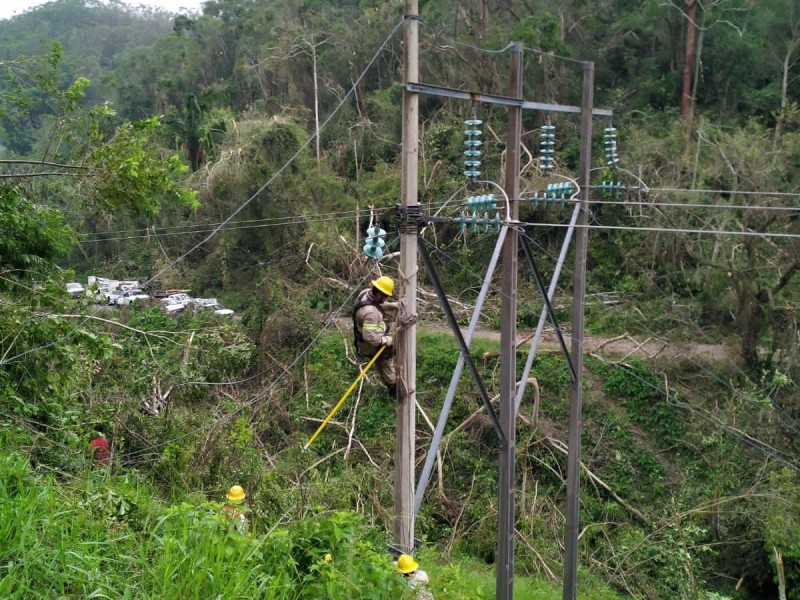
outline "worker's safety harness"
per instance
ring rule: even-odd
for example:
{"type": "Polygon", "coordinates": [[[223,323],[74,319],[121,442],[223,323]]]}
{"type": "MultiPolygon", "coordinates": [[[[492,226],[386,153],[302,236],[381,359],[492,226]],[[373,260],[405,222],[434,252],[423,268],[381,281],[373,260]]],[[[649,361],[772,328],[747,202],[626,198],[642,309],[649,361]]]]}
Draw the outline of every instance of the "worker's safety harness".
{"type": "MultiPolygon", "coordinates": [[[[378,304],[374,300],[368,299],[370,290],[366,290],[359,295],[353,308],[352,315],[354,339],[354,344],[357,351],[368,358],[372,358],[377,350],[369,354],[365,354],[361,349],[361,344],[367,344],[363,337],[362,333],[357,324],[356,316],[360,309],[367,306],[375,306],[383,314],[378,304]]],[[[379,360],[381,361],[393,358],[394,354],[394,347],[389,347],[383,353],[379,360]]]]}

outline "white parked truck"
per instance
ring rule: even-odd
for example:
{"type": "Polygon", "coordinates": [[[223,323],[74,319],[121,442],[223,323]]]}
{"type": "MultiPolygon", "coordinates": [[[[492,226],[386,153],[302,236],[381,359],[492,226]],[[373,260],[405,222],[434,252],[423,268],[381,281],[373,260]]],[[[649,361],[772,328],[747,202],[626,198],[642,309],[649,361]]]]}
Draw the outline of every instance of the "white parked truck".
{"type": "Polygon", "coordinates": [[[114,293],[109,294],[109,304],[114,304],[120,306],[125,306],[129,305],[135,301],[149,299],[149,296],[142,291],[137,289],[114,293]]]}
{"type": "Polygon", "coordinates": [[[193,299],[185,293],[174,293],[176,294],[171,294],[161,300],[163,310],[168,314],[173,315],[183,312],[193,299]]]}
{"type": "Polygon", "coordinates": [[[190,301],[199,308],[212,311],[216,314],[222,316],[229,316],[234,314],[233,310],[226,308],[219,303],[216,298],[197,298],[190,301]]]}

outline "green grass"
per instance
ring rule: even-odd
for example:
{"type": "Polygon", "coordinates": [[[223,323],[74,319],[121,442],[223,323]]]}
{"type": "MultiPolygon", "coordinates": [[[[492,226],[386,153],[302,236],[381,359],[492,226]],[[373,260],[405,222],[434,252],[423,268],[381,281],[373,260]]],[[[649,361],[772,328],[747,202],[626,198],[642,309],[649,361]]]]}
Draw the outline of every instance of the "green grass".
{"type": "Polygon", "coordinates": [[[161,599],[256,598],[267,600],[297,600],[319,598],[354,598],[389,599],[402,597],[404,585],[384,551],[362,541],[370,537],[358,516],[345,512],[315,515],[265,534],[239,534],[229,526],[221,504],[203,501],[166,505],[157,500],[153,490],[130,477],[108,477],[93,471],[64,482],[34,472],[20,453],[4,452],[0,456],[0,596],[5,599],[54,598],[157,598],[161,599]]]}
{"type": "MultiPolygon", "coordinates": [[[[65,481],[35,472],[21,453],[4,450],[0,455],[0,597],[9,599],[50,598],[147,598],[191,600],[249,598],[269,600],[340,599],[407,599],[413,597],[374,534],[355,513],[343,512],[309,513],[308,517],[283,527],[270,529],[267,524],[251,522],[249,534],[240,534],[230,528],[220,504],[201,500],[168,505],[157,499],[154,489],[132,476],[112,476],[100,471],[87,471],[65,481]]],[[[495,576],[492,568],[467,560],[444,565],[434,564],[432,549],[424,554],[437,600],[494,598],[495,576]]],[[[560,584],[517,577],[515,597],[524,600],[560,598],[560,584]]],[[[581,595],[592,600],[612,600],[617,597],[604,588],[581,595]]]]}
{"type": "MultiPolygon", "coordinates": [[[[421,563],[421,568],[425,569],[430,578],[430,588],[436,600],[490,600],[496,598],[496,576],[494,568],[466,559],[439,566],[435,561],[421,563]]],[[[515,572],[514,583],[514,599],[519,600],[560,600],[563,594],[561,581],[543,580],[522,576],[515,572]]],[[[623,598],[588,574],[581,572],[579,578],[578,597],[588,600],[618,600],[623,598]]]]}

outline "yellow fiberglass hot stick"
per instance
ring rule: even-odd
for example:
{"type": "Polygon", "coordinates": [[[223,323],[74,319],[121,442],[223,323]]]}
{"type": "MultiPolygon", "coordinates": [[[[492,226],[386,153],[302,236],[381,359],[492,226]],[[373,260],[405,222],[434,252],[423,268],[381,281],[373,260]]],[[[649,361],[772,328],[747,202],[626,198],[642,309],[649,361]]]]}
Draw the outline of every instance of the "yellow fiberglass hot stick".
{"type": "Polygon", "coordinates": [[[331,411],[326,417],[316,431],[304,446],[303,450],[307,450],[321,432],[326,426],[330,420],[353,391],[360,380],[364,377],[367,372],[373,365],[387,346],[381,346],[374,356],[370,360],[354,381],[350,387],[341,398],[331,411]]]}

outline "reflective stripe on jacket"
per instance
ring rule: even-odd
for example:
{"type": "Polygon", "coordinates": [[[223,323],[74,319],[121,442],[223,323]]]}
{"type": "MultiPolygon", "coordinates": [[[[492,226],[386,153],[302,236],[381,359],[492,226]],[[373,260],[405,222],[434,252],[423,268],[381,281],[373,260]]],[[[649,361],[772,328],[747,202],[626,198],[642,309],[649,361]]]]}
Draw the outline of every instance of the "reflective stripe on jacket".
{"type": "Polygon", "coordinates": [[[353,317],[355,338],[360,351],[365,351],[364,345],[370,346],[373,353],[381,345],[383,337],[387,335],[389,327],[384,320],[385,314],[382,308],[373,301],[371,290],[367,289],[360,293],[356,301],[353,317]]]}

